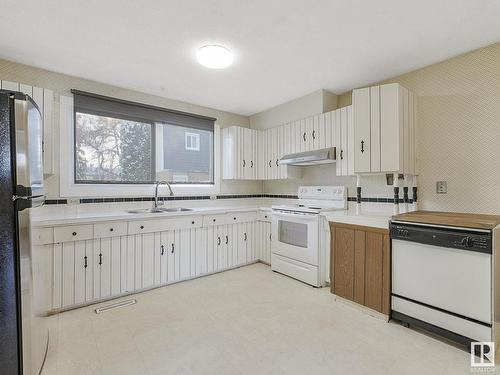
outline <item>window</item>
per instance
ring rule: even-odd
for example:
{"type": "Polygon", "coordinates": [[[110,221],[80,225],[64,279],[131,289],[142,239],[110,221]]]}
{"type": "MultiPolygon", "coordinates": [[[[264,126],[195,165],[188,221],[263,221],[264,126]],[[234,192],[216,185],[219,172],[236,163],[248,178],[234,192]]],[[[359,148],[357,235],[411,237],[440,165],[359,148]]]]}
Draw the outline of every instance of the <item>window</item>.
{"type": "Polygon", "coordinates": [[[200,134],[191,133],[189,132],[185,132],[185,149],[187,150],[196,151],[200,151],[200,134]]]}
{"type": "Polygon", "coordinates": [[[138,104],[81,92],[74,90],[74,184],[150,184],[158,180],[165,180],[173,184],[214,184],[214,123],[215,119],[138,104]]]}

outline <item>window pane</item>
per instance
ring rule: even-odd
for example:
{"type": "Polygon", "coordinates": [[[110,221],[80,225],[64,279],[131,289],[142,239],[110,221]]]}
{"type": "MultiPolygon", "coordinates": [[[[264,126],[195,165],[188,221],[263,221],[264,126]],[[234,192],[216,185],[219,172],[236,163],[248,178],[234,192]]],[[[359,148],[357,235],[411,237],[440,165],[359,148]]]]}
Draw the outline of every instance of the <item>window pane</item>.
{"type": "Polygon", "coordinates": [[[161,180],[165,180],[174,183],[213,183],[213,132],[169,124],[157,124],[157,152],[156,179],[161,180]]]}
{"type": "Polygon", "coordinates": [[[153,182],[152,173],[153,168],[152,151],[152,124],[77,112],[75,117],[75,182],[153,182]]]}

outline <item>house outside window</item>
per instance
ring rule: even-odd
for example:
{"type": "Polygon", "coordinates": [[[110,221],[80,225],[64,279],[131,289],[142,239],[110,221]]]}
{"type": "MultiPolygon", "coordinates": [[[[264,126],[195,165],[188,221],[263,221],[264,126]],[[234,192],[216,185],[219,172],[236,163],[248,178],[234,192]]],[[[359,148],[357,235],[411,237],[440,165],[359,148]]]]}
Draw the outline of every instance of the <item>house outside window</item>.
{"type": "Polygon", "coordinates": [[[185,149],[187,150],[196,151],[200,151],[200,134],[188,132],[185,132],[185,149]]]}

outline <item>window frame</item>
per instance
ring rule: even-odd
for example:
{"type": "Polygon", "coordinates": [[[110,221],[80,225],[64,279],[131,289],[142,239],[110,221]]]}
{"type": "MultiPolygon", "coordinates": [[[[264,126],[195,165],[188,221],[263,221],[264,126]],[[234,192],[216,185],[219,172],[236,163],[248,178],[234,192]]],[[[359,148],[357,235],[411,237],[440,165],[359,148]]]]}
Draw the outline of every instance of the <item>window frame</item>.
{"type": "MultiPolygon", "coordinates": [[[[154,182],[148,183],[75,183],[75,119],[74,100],[73,96],[60,96],[59,130],[60,146],[59,159],[60,163],[59,192],[59,197],[113,197],[136,196],[151,196],[154,192],[154,182]]],[[[214,195],[220,193],[221,143],[221,138],[220,126],[214,121],[213,136],[213,184],[209,184],[187,183],[189,184],[176,183],[172,184],[172,189],[175,195],[214,195]]]]}

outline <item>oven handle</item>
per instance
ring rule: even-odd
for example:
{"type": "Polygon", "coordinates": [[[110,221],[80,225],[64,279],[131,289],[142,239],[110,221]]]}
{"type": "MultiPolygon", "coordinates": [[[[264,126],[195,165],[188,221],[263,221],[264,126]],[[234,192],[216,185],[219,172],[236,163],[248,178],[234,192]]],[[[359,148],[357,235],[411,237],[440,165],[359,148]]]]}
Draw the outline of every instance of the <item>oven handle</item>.
{"type": "Polygon", "coordinates": [[[280,211],[273,211],[271,215],[278,218],[295,219],[295,221],[303,221],[301,220],[308,221],[313,221],[317,219],[319,215],[315,214],[301,214],[287,213],[280,211]]]}

